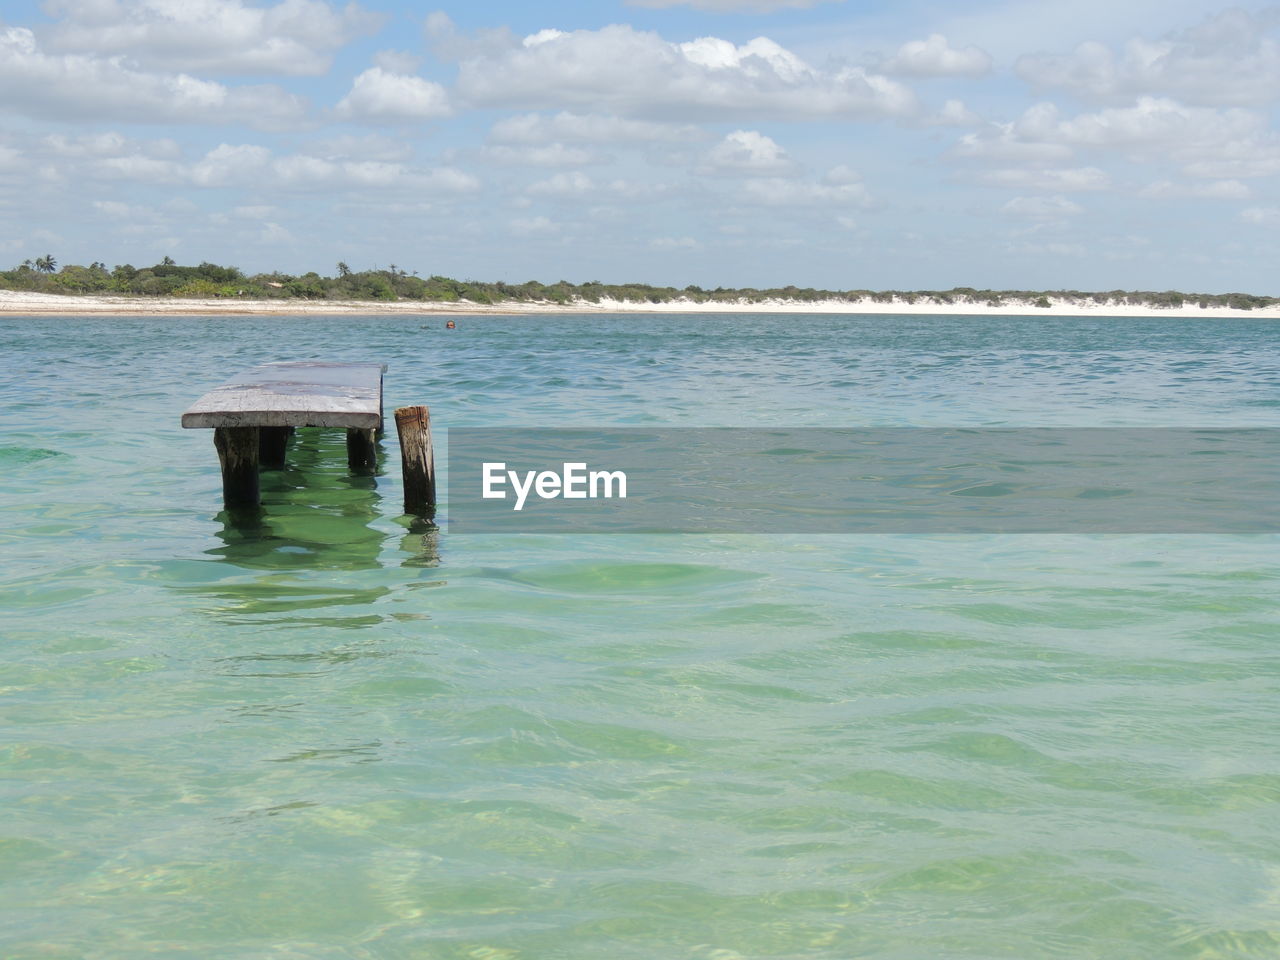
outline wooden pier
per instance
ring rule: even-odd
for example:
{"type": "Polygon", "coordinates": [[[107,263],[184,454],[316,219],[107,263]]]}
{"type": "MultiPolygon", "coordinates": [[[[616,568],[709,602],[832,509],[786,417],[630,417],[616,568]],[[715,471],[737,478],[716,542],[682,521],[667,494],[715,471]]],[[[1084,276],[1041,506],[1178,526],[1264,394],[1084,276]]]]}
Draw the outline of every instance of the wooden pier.
{"type": "MultiPolygon", "coordinates": [[[[376,466],[377,438],[383,430],[382,389],[386,364],[305,361],[264,364],[246,371],[202,396],[180,418],[184,428],[212,428],[222,470],[224,503],[228,509],[259,506],[259,469],[279,469],[284,466],[289,438],[297,427],[345,428],[349,468],[363,471],[376,466]]],[[[395,411],[402,447],[406,513],[428,514],[435,506],[434,464],[427,407],[408,407],[395,411]]]]}

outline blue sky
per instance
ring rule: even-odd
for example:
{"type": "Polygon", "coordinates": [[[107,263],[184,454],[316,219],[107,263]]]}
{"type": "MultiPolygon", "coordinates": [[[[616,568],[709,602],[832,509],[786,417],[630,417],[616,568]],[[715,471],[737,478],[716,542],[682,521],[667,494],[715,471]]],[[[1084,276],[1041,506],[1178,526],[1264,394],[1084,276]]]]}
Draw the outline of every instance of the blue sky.
{"type": "Polygon", "coordinates": [[[384,2],[201,0],[11,0],[0,7],[0,264],[52,252],[62,263],[225,262],[252,271],[387,266],[467,278],[855,288],[1142,288],[1277,293],[1280,157],[1280,8],[1170,0],[1011,0],[967,3],[782,0],[669,0],[464,4],[422,8],[384,2]]]}

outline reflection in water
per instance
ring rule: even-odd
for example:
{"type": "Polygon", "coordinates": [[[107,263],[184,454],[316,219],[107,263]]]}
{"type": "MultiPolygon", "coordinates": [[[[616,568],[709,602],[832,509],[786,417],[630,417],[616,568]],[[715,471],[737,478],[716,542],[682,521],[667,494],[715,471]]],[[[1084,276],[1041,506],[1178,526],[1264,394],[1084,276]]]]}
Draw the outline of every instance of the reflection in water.
{"type": "MultiPolygon", "coordinates": [[[[216,536],[222,544],[205,552],[207,556],[238,568],[262,573],[251,579],[233,578],[182,588],[217,601],[209,612],[224,622],[235,624],[338,627],[356,629],[376,626],[390,618],[373,606],[392,591],[383,577],[365,575],[382,569],[381,553],[393,535],[376,528],[384,507],[376,483],[382,472],[380,444],[378,468],[363,473],[348,469],[343,431],[299,430],[289,447],[284,470],[262,473],[262,507],[253,510],[221,511],[216,536]]],[[[400,539],[404,567],[427,567],[439,564],[437,530],[431,522],[407,518],[409,532],[400,539]]]]}
{"type": "Polygon", "coordinates": [[[347,649],[324,650],[312,653],[259,653],[221,658],[218,662],[226,665],[226,675],[285,677],[313,676],[326,672],[326,668],[352,663],[365,658],[384,658],[391,655],[383,650],[355,647],[347,649]]]}
{"type": "Polygon", "coordinates": [[[336,431],[300,430],[289,448],[284,470],[262,474],[262,508],[221,512],[222,529],[217,533],[224,546],[207,552],[244,568],[271,570],[310,569],[351,570],[376,568],[385,536],[368,525],[378,517],[381,498],[376,489],[376,478],[383,471],[353,472],[347,468],[343,433],[336,431]]]}
{"type": "MultiPolygon", "coordinates": [[[[246,701],[229,706],[221,722],[236,727],[270,727],[279,752],[260,758],[265,762],[318,767],[379,762],[381,740],[349,737],[332,702],[323,707],[326,724],[305,722],[318,709],[313,699],[337,677],[358,677],[373,665],[397,655],[386,643],[403,636],[401,623],[427,615],[405,610],[388,570],[400,559],[403,567],[433,567],[439,563],[435,525],[415,518],[401,518],[395,526],[376,486],[382,463],[367,472],[348,468],[343,431],[301,430],[289,446],[283,470],[262,473],[262,508],[218,514],[217,545],[206,552],[216,575],[208,581],[178,588],[207,599],[206,615],[236,629],[222,656],[208,658],[208,671],[222,683],[235,682],[246,701]]],[[[275,806],[255,807],[236,818],[244,821],[311,806],[316,800],[303,796],[275,806]]],[[[410,569],[406,576],[416,581],[420,575],[410,569]]]]}
{"type": "Polygon", "coordinates": [[[303,749],[280,757],[267,758],[267,762],[284,763],[312,760],[335,760],[353,763],[366,763],[377,762],[381,759],[377,754],[377,750],[382,746],[381,741],[376,740],[339,747],[303,749]]]}
{"type": "Polygon", "coordinates": [[[401,563],[401,567],[437,567],[440,561],[439,548],[439,529],[431,519],[419,517],[409,517],[408,533],[401,539],[400,550],[409,556],[401,563]]]}

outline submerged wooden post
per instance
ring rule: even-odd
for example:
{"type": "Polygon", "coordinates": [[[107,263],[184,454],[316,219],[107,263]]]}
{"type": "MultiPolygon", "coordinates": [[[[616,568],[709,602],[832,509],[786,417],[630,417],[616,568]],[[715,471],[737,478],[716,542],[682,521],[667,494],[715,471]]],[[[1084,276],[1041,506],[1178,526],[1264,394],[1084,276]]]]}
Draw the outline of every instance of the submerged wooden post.
{"type": "Polygon", "coordinates": [[[349,428],[346,433],[346,441],[348,456],[348,464],[351,469],[366,469],[376,466],[375,429],[369,429],[349,428]]]}
{"type": "Polygon", "coordinates": [[[281,427],[259,427],[259,461],[261,469],[275,470],[284,469],[288,441],[294,432],[294,428],[289,426],[281,427]]]}
{"type": "Polygon", "coordinates": [[[434,512],[436,501],[434,466],[429,410],[427,406],[413,406],[395,409],[395,418],[401,446],[404,493],[404,509],[407,514],[428,515],[434,512]]]}
{"type": "Polygon", "coordinates": [[[260,502],[259,483],[259,427],[217,427],[214,431],[214,440],[221,464],[223,482],[224,504],[227,509],[258,506],[260,502]]]}

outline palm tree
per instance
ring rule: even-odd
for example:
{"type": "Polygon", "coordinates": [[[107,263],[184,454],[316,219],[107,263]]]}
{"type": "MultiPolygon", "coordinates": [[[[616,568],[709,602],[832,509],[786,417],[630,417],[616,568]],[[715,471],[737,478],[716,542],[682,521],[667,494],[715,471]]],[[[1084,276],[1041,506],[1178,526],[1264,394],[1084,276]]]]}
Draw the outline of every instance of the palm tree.
{"type": "Polygon", "coordinates": [[[57,262],[51,253],[35,260],[35,266],[37,270],[46,273],[53,273],[57,266],[57,262]]]}

